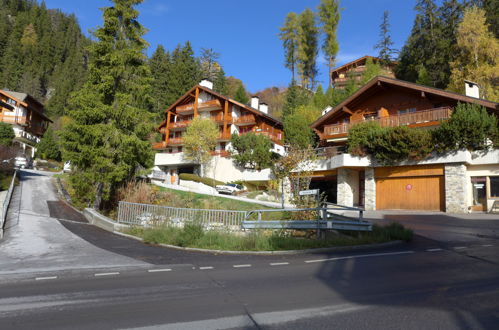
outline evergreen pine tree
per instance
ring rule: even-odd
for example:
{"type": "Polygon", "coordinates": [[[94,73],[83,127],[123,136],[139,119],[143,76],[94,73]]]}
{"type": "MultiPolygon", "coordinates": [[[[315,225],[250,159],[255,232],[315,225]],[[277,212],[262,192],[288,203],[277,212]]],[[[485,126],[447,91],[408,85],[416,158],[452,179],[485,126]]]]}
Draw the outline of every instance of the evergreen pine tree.
{"type": "Polygon", "coordinates": [[[298,40],[298,17],[295,12],[290,12],[286,17],[284,26],[280,28],[280,32],[279,37],[283,42],[283,46],[285,54],[285,67],[291,70],[292,76],[292,80],[295,81],[295,74],[297,62],[298,40]]]}
{"type": "Polygon", "coordinates": [[[336,60],[336,56],[339,50],[339,46],[336,35],[337,33],[337,28],[340,18],[339,0],[321,0],[321,3],[318,8],[318,15],[322,24],[321,28],[325,36],[323,46],[323,50],[328,59],[329,75],[329,86],[332,86],[332,73],[336,60]]]}
{"type": "Polygon", "coordinates": [[[112,7],[103,8],[103,26],[96,29],[93,34],[97,40],[90,46],[91,61],[89,78],[82,89],[72,95],[69,113],[73,120],[65,128],[62,135],[62,141],[64,149],[64,158],[71,161],[75,169],[72,173],[71,180],[80,200],[100,209],[103,201],[109,201],[117,186],[126,180],[134,177],[136,169],[140,166],[148,168],[151,163],[152,156],[147,137],[151,127],[147,124],[150,87],[150,73],[144,53],[147,44],[143,38],[145,30],[137,19],[139,13],[134,7],[142,0],[114,0],[112,7]]]}
{"type": "Polygon", "coordinates": [[[316,63],[318,51],[318,29],[315,23],[315,14],[308,8],[299,15],[298,42],[298,50],[297,54],[298,62],[298,69],[301,79],[301,85],[306,88],[313,89],[315,85],[316,81],[317,70],[316,63]]]}
{"type": "Polygon", "coordinates": [[[170,58],[169,53],[167,53],[162,45],[158,45],[152,56],[149,60],[149,67],[153,78],[152,87],[152,95],[154,106],[154,111],[158,118],[163,117],[165,109],[168,108],[167,93],[169,82],[170,58]]]}
{"type": "Polygon", "coordinates": [[[242,83],[240,83],[233,99],[241,103],[246,104],[249,102],[249,99],[246,91],[242,83]]]}
{"type": "Polygon", "coordinates": [[[227,77],[226,79],[225,73],[222,67],[221,66],[217,73],[214,80],[214,90],[219,93],[223,95],[227,96],[228,94],[227,77]]]}
{"type": "Polygon", "coordinates": [[[392,47],[394,43],[391,38],[389,31],[389,21],[388,23],[389,12],[384,10],[382,23],[380,25],[380,41],[375,45],[375,49],[379,49],[379,54],[378,56],[384,66],[388,64],[393,60],[393,55],[395,51],[392,47]]]}

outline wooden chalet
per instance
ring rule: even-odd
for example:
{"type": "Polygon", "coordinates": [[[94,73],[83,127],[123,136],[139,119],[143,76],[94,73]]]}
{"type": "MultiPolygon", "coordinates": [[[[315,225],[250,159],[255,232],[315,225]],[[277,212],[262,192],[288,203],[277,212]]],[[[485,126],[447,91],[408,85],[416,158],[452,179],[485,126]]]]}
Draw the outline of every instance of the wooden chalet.
{"type": "MultiPolygon", "coordinates": [[[[354,60],[334,69],[332,72],[332,77],[333,87],[339,89],[343,89],[348,83],[349,79],[354,78],[356,81],[360,81],[366,68],[366,61],[371,58],[374,63],[379,63],[380,59],[376,57],[366,55],[358,59],[354,60]]],[[[383,75],[387,76],[394,77],[393,71],[395,66],[396,66],[396,62],[391,62],[391,64],[382,66],[383,75]]]]}

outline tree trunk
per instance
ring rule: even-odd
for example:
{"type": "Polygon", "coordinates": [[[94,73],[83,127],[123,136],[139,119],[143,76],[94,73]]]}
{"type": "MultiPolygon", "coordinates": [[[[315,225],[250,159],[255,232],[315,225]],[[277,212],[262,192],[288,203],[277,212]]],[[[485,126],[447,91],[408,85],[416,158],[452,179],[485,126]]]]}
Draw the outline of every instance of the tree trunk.
{"type": "Polygon", "coordinates": [[[98,182],[97,184],[96,193],[96,197],[94,203],[94,209],[99,210],[102,200],[102,196],[103,184],[102,182],[98,182]]]}
{"type": "Polygon", "coordinates": [[[332,87],[332,79],[333,63],[332,56],[330,56],[329,59],[329,87],[332,87]]]}

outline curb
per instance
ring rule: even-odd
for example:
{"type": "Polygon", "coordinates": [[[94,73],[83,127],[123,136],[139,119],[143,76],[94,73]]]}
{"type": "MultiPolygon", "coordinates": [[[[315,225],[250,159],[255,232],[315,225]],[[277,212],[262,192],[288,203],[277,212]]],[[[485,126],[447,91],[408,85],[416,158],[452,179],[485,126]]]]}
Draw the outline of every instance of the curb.
{"type": "MultiPolygon", "coordinates": [[[[372,249],[388,247],[404,244],[402,240],[397,240],[383,243],[379,243],[360,245],[344,246],[310,249],[296,250],[262,251],[241,251],[219,250],[184,247],[161,243],[157,244],[149,244],[168,248],[192,252],[196,252],[231,255],[287,255],[310,254],[328,252],[339,252],[360,250],[368,248],[372,249]]],[[[136,236],[123,233],[118,231],[114,231],[114,234],[139,241],[143,242],[142,238],[136,236]]]]}

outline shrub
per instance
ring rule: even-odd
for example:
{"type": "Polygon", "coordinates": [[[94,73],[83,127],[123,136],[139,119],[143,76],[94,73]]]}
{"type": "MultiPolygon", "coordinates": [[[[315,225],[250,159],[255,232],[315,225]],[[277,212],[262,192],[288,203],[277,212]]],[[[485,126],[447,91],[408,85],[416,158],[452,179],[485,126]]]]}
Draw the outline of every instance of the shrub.
{"type": "Polygon", "coordinates": [[[364,122],[353,126],[349,131],[348,148],[349,153],[360,156],[372,155],[376,160],[382,164],[390,164],[408,159],[421,159],[429,155],[433,149],[432,135],[429,131],[406,127],[406,126],[382,128],[375,122],[364,122]]]}
{"type": "Polygon", "coordinates": [[[493,115],[489,115],[484,107],[473,104],[465,104],[459,103],[455,109],[451,117],[448,121],[442,123],[440,127],[433,132],[433,136],[437,151],[443,152],[448,151],[452,151],[458,149],[466,149],[471,151],[476,150],[485,150],[491,147],[499,148],[499,131],[497,118],[493,115]]]}
{"type": "Polygon", "coordinates": [[[8,146],[12,144],[12,140],[15,138],[15,134],[12,125],[6,123],[0,122],[0,145],[4,145],[8,146]]]}
{"type": "Polygon", "coordinates": [[[221,185],[225,184],[224,182],[216,180],[211,178],[201,177],[195,174],[185,173],[181,173],[178,177],[182,180],[198,182],[205,184],[209,186],[214,187],[217,185],[221,185]]]}
{"type": "Polygon", "coordinates": [[[407,229],[402,225],[398,223],[392,223],[382,227],[383,226],[373,225],[373,236],[379,236],[384,238],[388,241],[389,240],[395,240],[410,241],[413,236],[413,230],[407,229]]]}

